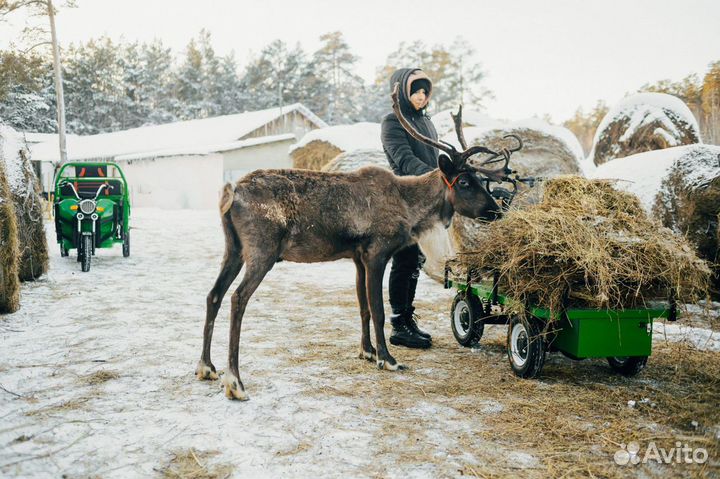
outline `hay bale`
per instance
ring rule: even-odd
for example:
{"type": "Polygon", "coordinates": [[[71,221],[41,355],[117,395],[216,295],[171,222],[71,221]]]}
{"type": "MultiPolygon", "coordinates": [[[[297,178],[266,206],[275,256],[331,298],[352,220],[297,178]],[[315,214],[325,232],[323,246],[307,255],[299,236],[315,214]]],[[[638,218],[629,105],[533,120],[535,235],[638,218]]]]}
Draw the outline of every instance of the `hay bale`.
{"type": "Polygon", "coordinates": [[[310,131],[297,143],[291,147],[289,151],[295,168],[319,170],[331,160],[341,153],[363,149],[383,151],[380,139],[380,125],[376,123],[361,122],[350,125],[340,125],[310,131]]]}
{"type": "Polygon", "coordinates": [[[0,155],[0,314],[12,313],[18,310],[20,305],[20,285],[18,275],[19,254],[17,236],[17,224],[15,211],[5,169],[5,163],[0,155]]]}
{"type": "Polygon", "coordinates": [[[391,169],[385,153],[381,150],[371,149],[360,149],[342,153],[338,155],[324,166],[321,171],[330,172],[348,172],[353,171],[365,166],[377,166],[387,169],[391,169]]]}
{"type": "Polygon", "coordinates": [[[598,126],[588,158],[595,165],[601,165],[611,160],[639,153],[701,142],[698,123],[690,110],[682,100],[671,95],[660,93],[643,93],[626,97],[609,111],[598,126]]]}
{"type": "MultiPolygon", "coordinates": [[[[496,120],[477,110],[469,109],[464,108],[462,113],[463,127],[476,127],[486,128],[504,127],[503,122],[496,120]]],[[[454,122],[451,115],[458,112],[457,108],[453,109],[447,109],[433,114],[431,118],[437,132],[440,137],[453,133],[455,130],[454,122]]]]}
{"type": "Polygon", "coordinates": [[[313,140],[299,148],[292,150],[291,155],[294,168],[314,170],[319,170],[332,159],[342,152],[342,150],[331,144],[325,141],[319,140],[313,140]]]}
{"type": "Polygon", "coordinates": [[[600,166],[593,175],[597,178],[618,179],[617,187],[639,196],[646,212],[676,233],[685,236],[700,257],[711,262],[715,271],[711,292],[714,298],[720,298],[720,243],[717,232],[720,209],[720,146],[695,144],[639,154],[613,160],[600,166]]]}
{"type": "MultiPolygon", "coordinates": [[[[467,128],[464,132],[468,145],[483,145],[497,151],[503,147],[514,146],[514,140],[502,138],[509,134],[515,134],[523,140],[524,145],[523,149],[513,154],[510,167],[524,177],[530,176],[550,178],[566,174],[580,174],[583,157],[582,148],[574,134],[565,128],[551,125],[541,120],[531,119],[488,128],[467,128]]],[[[455,251],[475,250],[482,239],[487,226],[486,222],[474,220],[456,215],[453,219],[450,229],[451,244],[455,251]]],[[[540,201],[542,194],[542,187],[538,186],[531,188],[521,184],[514,202],[515,206],[535,204],[540,201]]],[[[453,131],[443,139],[459,146],[453,131]]]]}
{"type": "Polygon", "coordinates": [[[520,209],[513,209],[502,219],[491,223],[478,251],[459,256],[462,266],[475,268],[494,267],[499,271],[504,292],[520,302],[519,309],[526,301],[558,311],[567,305],[597,308],[619,308],[643,306],[647,300],[667,296],[672,289],[682,301],[693,301],[705,296],[710,272],[706,262],[697,258],[687,241],[648,217],[636,196],[614,189],[609,181],[589,180],[575,176],[563,176],[547,182],[542,203],[520,209]]]}
{"type": "Polygon", "coordinates": [[[31,164],[28,151],[20,135],[11,128],[7,127],[0,127],[0,136],[8,181],[14,205],[17,225],[18,245],[20,257],[18,268],[18,274],[21,281],[28,281],[36,279],[47,272],[49,262],[47,241],[43,221],[43,206],[39,181],[31,164]]]}

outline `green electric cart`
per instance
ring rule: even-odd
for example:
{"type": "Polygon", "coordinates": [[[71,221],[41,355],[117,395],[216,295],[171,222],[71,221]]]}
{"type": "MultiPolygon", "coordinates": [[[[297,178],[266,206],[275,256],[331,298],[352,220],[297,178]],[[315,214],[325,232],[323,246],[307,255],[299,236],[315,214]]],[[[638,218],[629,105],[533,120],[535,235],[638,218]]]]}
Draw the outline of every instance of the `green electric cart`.
{"type": "Polygon", "coordinates": [[[457,263],[451,266],[452,259],[445,267],[445,287],[458,290],[451,308],[451,327],[454,335],[459,344],[470,348],[478,343],[487,324],[508,324],[507,354],[512,371],[519,377],[532,378],[540,374],[544,364],[546,352],[560,352],[571,359],[606,358],[611,368],[615,371],[626,376],[633,376],[644,368],[651,353],[653,324],[656,319],[678,320],[677,306],[672,298],[655,309],[631,309],[617,310],[595,309],[567,309],[552,319],[550,310],[536,305],[525,306],[526,315],[511,314],[508,307],[512,300],[498,291],[498,274],[490,270],[479,272],[474,270],[457,273],[457,263]]]}
{"type": "Polygon", "coordinates": [[[95,253],[96,248],[110,248],[116,244],[122,244],[122,251],[124,258],[130,256],[130,206],[128,186],[126,179],[120,167],[116,163],[70,162],[64,164],[55,175],[54,210],[56,234],[62,257],[69,256],[69,250],[77,249],[77,261],[81,263],[81,269],[84,273],[90,270],[91,258],[95,253]]]}

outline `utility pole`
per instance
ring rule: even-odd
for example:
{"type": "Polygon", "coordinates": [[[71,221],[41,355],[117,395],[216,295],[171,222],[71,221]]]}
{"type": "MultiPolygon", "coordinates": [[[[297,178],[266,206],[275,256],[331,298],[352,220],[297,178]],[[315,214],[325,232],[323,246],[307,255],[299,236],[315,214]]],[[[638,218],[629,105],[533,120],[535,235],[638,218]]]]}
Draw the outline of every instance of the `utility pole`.
{"type": "Polygon", "coordinates": [[[55,23],[54,8],[52,4],[52,0],[46,0],[47,4],[51,30],[55,84],[56,92],[57,114],[59,139],[60,161],[56,166],[56,172],[67,160],[66,133],[65,110],[59,49],[57,38],[55,23]]]}

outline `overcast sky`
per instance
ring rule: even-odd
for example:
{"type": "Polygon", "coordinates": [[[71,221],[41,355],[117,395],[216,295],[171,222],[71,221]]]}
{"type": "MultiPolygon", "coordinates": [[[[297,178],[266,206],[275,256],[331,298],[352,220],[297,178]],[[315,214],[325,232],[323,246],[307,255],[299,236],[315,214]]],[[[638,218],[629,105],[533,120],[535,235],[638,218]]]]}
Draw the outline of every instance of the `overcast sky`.
{"type": "MultiPolygon", "coordinates": [[[[77,0],[78,9],[62,9],[57,19],[59,40],[63,45],[105,35],[117,39],[149,41],[157,37],[179,53],[203,27],[210,31],[216,52],[223,54],[234,51],[241,67],[251,52],[258,52],[264,45],[277,38],[294,45],[297,41],[309,52],[318,47],[320,34],[340,29],[354,52],[360,56],[357,72],[367,80],[375,78],[375,70],[402,41],[424,40],[428,44],[449,44],[460,34],[475,48],[487,74],[485,86],[494,92],[496,99],[488,103],[488,113],[493,117],[515,119],[548,113],[556,122],[569,118],[579,106],[589,109],[600,98],[612,104],[644,83],[667,79],[678,80],[691,73],[705,74],[709,62],[720,60],[720,0],[545,0],[462,1],[456,0],[301,0],[216,0],[200,1],[168,0],[77,0]]],[[[24,19],[17,14],[9,19],[11,24],[0,24],[0,39],[5,45],[15,36],[24,19]]]]}

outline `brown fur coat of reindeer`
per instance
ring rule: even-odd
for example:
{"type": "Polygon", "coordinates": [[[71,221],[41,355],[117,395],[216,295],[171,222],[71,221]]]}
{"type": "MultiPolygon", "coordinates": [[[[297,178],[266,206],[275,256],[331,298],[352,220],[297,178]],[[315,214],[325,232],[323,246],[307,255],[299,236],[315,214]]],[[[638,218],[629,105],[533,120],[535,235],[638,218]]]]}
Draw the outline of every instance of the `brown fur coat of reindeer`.
{"type": "Polygon", "coordinates": [[[210,356],[214,323],[224,295],[244,265],[244,277],[231,298],[229,360],[223,379],[226,397],[243,400],[248,398],[238,372],[239,340],[242,320],[250,297],[276,262],[281,260],[306,263],[351,258],[356,265],[356,287],[362,327],[360,357],[377,363],[378,368],[393,371],[405,368],[389,354],[383,329],[385,320],[382,293],[382,282],[386,265],[394,252],[415,242],[422,233],[438,223],[448,226],[454,212],[473,218],[495,219],[499,214],[498,206],[484,186],[485,177],[499,181],[507,175],[507,165],[497,170],[470,167],[465,160],[477,153],[499,154],[478,146],[470,148],[460,153],[447,143],[436,142],[415,132],[398,108],[397,85],[393,94],[394,108],[402,124],[411,135],[445,152],[438,159],[439,169],[418,177],[399,177],[380,167],[366,167],[351,173],[327,173],[304,170],[258,170],[240,179],[234,187],[228,184],[223,188],[220,208],[226,245],[220,273],[208,296],[202,355],[196,370],[198,379],[219,379],[210,356]],[[371,344],[370,318],[373,322],[376,348],[371,344]]]}

